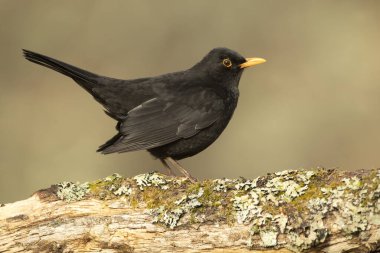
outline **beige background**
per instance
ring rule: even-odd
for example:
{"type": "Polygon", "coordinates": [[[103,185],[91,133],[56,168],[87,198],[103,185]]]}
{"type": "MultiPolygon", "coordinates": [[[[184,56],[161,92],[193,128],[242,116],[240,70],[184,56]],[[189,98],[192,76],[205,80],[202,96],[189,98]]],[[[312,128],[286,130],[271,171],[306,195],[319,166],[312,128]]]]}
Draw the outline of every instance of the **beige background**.
{"type": "Polygon", "coordinates": [[[0,0],[0,174],[0,202],[8,202],[27,197],[34,191],[60,181],[87,181],[106,176],[114,172],[129,176],[161,168],[161,164],[146,152],[104,156],[95,152],[96,148],[115,134],[114,121],[104,114],[100,105],[70,79],[24,60],[21,55],[21,48],[37,51],[100,74],[126,79],[154,75],[188,68],[214,47],[223,46],[233,49],[248,57],[256,56],[267,58],[267,63],[245,71],[240,83],[241,96],[237,110],[227,129],[213,146],[194,157],[182,161],[197,178],[236,177],[253,177],[277,170],[323,166],[353,169],[379,167],[380,163],[379,147],[380,141],[380,1],[307,1],[303,0],[251,1],[89,1],[30,1],[0,0]]]}

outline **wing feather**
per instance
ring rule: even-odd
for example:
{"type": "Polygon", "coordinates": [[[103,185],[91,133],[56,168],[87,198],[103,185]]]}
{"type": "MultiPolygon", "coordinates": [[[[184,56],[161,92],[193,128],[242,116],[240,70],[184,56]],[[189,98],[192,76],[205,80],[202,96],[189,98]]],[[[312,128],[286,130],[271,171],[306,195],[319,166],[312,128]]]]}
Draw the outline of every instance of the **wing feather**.
{"type": "Polygon", "coordinates": [[[108,147],[101,151],[104,153],[125,152],[155,148],[178,140],[184,138],[189,138],[195,135],[203,129],[208,127],[221,117],[223,113],[224,105],[223,100],[211,91],[202,90],[185,96],[180,96],[181,99],[172,98],[170,100],[158,97],[150,99],[129,111],[127,116],[121,123],[119,129],[121,136],[118,140],[108,147]]]}

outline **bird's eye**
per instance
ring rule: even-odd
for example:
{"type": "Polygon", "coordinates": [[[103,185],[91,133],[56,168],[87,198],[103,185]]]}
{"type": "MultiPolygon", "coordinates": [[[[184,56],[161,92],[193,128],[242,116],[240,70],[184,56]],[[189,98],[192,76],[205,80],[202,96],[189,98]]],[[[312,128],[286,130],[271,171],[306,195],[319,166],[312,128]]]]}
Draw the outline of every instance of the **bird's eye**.
{"type": "Polygon", "coordinates": [[[232,64],[231,60],[228,58],[225,59],[224,58],[222,62],[225,67],[229,68],[233,65],[232,64]]]}

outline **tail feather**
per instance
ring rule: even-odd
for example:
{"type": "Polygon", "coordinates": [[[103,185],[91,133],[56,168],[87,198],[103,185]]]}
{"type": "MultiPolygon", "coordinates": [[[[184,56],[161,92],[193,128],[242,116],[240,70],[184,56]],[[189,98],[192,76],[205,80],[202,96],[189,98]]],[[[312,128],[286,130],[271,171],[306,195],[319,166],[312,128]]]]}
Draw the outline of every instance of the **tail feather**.
{"type": "MultiPolygon", "coordinates": [[[[47,56],[23,49],[24,56],[27,60],[51,69],[70,77],[86,90],[99,102],[107,109],[106,114],[118,121],[116,128],[119,131],[123,113],[124,111],[128,111],[129,108],[120,107],[119,96],[120,98],[120,90],[116,84],[120,83],[117,79],[113,79],[102,77],[88,71],[76,67],[52,58],[47,56]],[[103,85],[106,79],[108,85],[103,85]],[[102,82],[99,81],[100,78],[102,82]]],[[[115,136],[99,147],[97,151],[106,154],[113,152],[113,145],[119,141],[124,136],[119,132],[115,136]]]]}
{"type": "Polygon", "coordinates": [[[30,61],[34,63],[38,64],[56,71],[67,76],[72,78],[79,84],[84,88],[89,91],[97,84],[96,80],[99,76],[95,74],[90,72],[71,65],[52,58],[44,55],[27,50],[23,49],[23,53],[25,58],[30,61]]]}

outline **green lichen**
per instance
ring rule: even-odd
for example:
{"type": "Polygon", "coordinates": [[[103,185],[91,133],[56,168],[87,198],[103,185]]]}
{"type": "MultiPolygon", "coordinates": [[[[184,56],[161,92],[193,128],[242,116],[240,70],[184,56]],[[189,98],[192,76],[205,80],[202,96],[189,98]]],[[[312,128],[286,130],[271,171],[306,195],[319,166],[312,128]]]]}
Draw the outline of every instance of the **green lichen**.
{"type": "Polygon", "coordinates": [[[376,206],[377,206],[374,187],[378,183],[376,177],[371,177],[371,179],[365,178],[355,175],[349,177],[345,177],[338,172],[335,172],[328,177],[335,179],[332,183],[326,180],[317,180],[309,192],[299,198],[294,200],[292,204],[300,209],[312,214],[308,216],[309,231],[304,231],[308,233],[291,233],[289,237],[294,248],[300,250],[307,249],[324,241],[330,232],[324,226],[324,220],[328,218],[331,213],[338,212],[334,214],[335,220],[332,229],[343,232],[350,236],[367,230],[369,224],[368,217],[373,217],[376,212],[376,206]],[[307,203],[306,207],[303,203],[307,203]]]}
{"type": "Polygon", "coordinates": [[[311,219],[307,220],[307,226],[300,228],[296,229],[288,230],[288,238],[291,242],[289,248],[297,252],[309,249],[325,241],[329,233],[323,222],[323,215],[314,215],[311,219]]]}
{"type": "Polygon", "coordinates": [[[174,202],[176,208],[168,209],[163,206],[158,207],[160,208],[153,209],[151,213],[155,216],[153,222],[157,223],[158,222],[164,223],[167,227],[173,228],[177,226],[180,219],[184,214],[189,213],[193,210],[203,205],[198,199],[204,194],[203,188],[199,188],[198,193],[189,195],[184,195],[180,198],[174,202]]]}
{"type": "Polygon", "coordinates": [[[260,232],[260,237],[262,241],[262,246],[267,247],[273,247],[277,245],[277,237],[279,233],[275,230],[264,230],[260,232]]]}
{"type": "Polygon", "coordinates": [[[160,223],[172,228],[180,224],[189,224],[198,222],[202,222],[206,220],[230,222],[233,216],[231,209],[228,205],[227,196],[231,193],[227,192],[214,190],[216,183],[210,180],[204,180],[206,181],[186,185],[186,187],[181,186],[176,189],[170,189],[170,193],[177,193],[173,196],[165,196],[163,200],[157,201],[152,205],[150,205],[153,210],[152,214],[154,217],[155,222],[160,223]],[[182,223],[178,222],[182,219],[182,223]]]}
{"type": "Polygon", "coordinates": [[[241,196],[236,196],[232,199],[233,203],[233,207],[236,212],[236,219],[238,223],[241,223],[250,222],[252,218],[257,217],[262,211],[262,207],[258,205],[260,204],[259,198],[256,193],[252,193],[254,194],[249,194],[241,196]]]}
{"type": "Polygon", "coordinates": [[[69,182],[64,182],[57,184],[57,191],[56,193],[58,198],[69,202],[74,201],[82,200],[89,191],[89,188],[88,183],[81,184],[77,183],[69,182]]]}
{"type": "Polygon", "coordinates": [[[136,182],[140,190],[144,190],[144,188],[151,186],[155,186],[165,190],[169,188],[168,183],[164,176],[157,173],[152,172],[150,173],[138,175],[133,178],[136,182]]]}
{"type": "Polygon", "coordinates": [[[115,197],[115,192],[120,193],[119,188],[122,187],[127,187],[129,186],[125,185],[122,184],[127,182],[126,181],[122,176],[116,173],[99,180],[97,180],[93,182],[88,183],[89,187],[89,192],[90,196],[104,200],[109,199],[111,199],[115,197]]]}
{"type": "Polygon", "coordinates": [[[230,179],[216,179],[212,181],[213,187],[213,191],[220,192],[226,192],[231,189],[231,188],[234,183],[234,181],[230,179]]]}
{"type": "Polygon", "coordinates": [[[68,183],[62,183],[58,188],[60,198],[71,201],[89,197],[103,199],[110,199],[121,198],[132,207],[149,209],[153,222],[174,229],[179,226],[185,226],[190,224],[206,222],[234,224],[235,223],[247,224],[251,227],[248,245],[257,239],[261,240],[261,246],[277,248],[284,235],[292,250],[297,251],[308,249],[326,241],[330,233],[324,224],[327,219],[334,217],[334,229],[350,236],[359,234],[368,230],[369,224],[380,217],[380,171],[376,170],[363,176],[359,173],[341,172],[334,170],[319,169],[313,171],[289,170],[262,176],[252,180],[242,178],[236,179],[221,179],[209,180],[193,183],[184,178],[173,178],[154,172],[140,175],[127,179],[117,174],[83,185],[68,183]]]}
{"type": "Polygon", "coordinates": [[[122,185],[118,188],[118,189],[113,192],[116,196],[121,196],[125,195],[127,196],[131,195],[133,191],[131,187],[130,186],[122,185]]]}
{"type": "Polygon", "coordinates": [[[306,191],[301,195],[289,202],[289,204],[299,212],[303,211],[305,208],[307,203],[310,199],[314,198],[329,197],[325,195],[324,195],[321,189],[322,185],[326,185],[323,182],[322,178],[319,177],[314,180],[308,184],[308,187],[306,191]]]}

